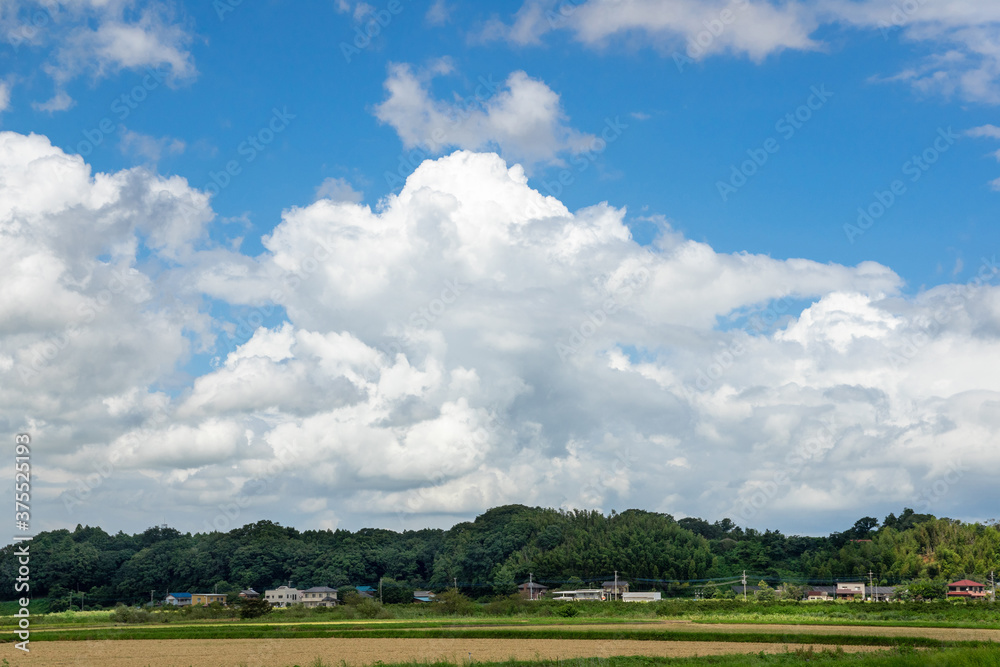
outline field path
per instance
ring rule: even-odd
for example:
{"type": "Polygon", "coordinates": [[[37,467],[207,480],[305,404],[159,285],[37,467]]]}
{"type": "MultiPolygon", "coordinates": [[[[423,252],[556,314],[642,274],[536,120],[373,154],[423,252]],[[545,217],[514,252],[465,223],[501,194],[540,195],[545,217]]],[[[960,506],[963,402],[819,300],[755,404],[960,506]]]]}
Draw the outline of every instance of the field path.
{"type": "MultiPolygon", "coordinates": [[[[633,655],[680,657],[763,652],[779,653],[807,646],[759,643],[616,641],[587,640],[439,639],[335,639],[150,640],[58,641],[33,643],[30,655],[26,655],[6,643],[0,651],[0,657],[6,657],[13,667],[238,667],[286,667],[297,664],[307,667],[319,656],[327,665],[336,666],[343,660],[349,665],[367,665],[376,662],[406,662],[416,660],[449,660],[460,664],[475,661],[504,660],[512,657],[520,660],[633,655]]],[[[845,646],[844,652],[875,651],[885,647],[845,646]]],[[[831,650],[831,646],[815,646],[814,651],[831,650]]]]}

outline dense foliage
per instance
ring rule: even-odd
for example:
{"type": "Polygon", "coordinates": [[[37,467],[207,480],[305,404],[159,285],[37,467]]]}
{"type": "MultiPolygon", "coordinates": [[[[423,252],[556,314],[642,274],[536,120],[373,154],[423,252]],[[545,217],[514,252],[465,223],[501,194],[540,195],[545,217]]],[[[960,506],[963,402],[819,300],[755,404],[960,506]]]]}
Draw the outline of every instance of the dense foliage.
{"type": "MultiPolygon", "coordinates": [[[[408,601],[414,588],[447,589],[455,580],[463,591],[475,597],[509,594],[530,575],[553,588],[608,580],[615,572],[638,588],[663,590],[667,595],[690,594],[711,579],[721,583],[746,571],[757,581],[814,583],[865,577],[870,570],[880,584],[919,580],[912,588],[912,596],[940,597],[944,580],[981,577],[1000,567],[1000,531],[996,525],[969,524],[906,510],[898,517],[890,515],[882,522],[866,516],[848,530],[825,537],[786,536],[777,531],[744,529],[727,519],[712,523],[692,517],[676,521],[669,515],[633,510],[606,515],[593,511],[562,511],[513,505],[492,509],[471,522],[460,523],[448,530],[394,531],[375,529],[300,532],[265,520],[223,533],[187,534],[159,526],[135,535],[110,535],[96,526],[46,532],[31,540],[31,595],[50,598],[53,611],[80,602],[80,590],[87,605],[112,605],[161,599],[170,591],[213,591],[232,594],[250,586],[260,591],[291,581],[296,587],[374,585],[382,578],[384,602],[408,601]]],[[[13,546],[0,550],[0,589],[12,592],[17,565],[13,546]]]]}

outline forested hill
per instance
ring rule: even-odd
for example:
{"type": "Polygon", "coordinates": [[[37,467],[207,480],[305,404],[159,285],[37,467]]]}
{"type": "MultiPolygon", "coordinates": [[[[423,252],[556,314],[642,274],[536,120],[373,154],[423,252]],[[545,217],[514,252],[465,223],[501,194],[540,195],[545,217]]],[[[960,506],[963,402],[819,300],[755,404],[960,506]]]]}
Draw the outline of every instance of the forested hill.
{"type": "MultiPolygon", "coordinates": [[[[639,588],[664,590],[668,594],[688,593],[703,580],[735,578],[745,569],[753,580],[826,582],[874,573],[875,579],[887,584],[918,578],[943,579],[984,576],[1000,566],[1000,530],[997,525],[969,524],[906,510],[898,517],[890,514],[883,522],[865,516],[847,530],[824,537],[800,537],[740,528],[727,518],[713,523],[694,518],[676,520],[669,515],[633,510],[606,515],[593,511],[562,511],[513,505],[491,509],[473,521],[458,524],[448,530],[393,531],[376,529],[301,532],[265,520],[223,533],[183,534],[171,528],[151,528],[138,535],[110,534],[95,526],[41,533],[31,543],[31,595],[62,600],[77,590],[86,592],[88,603],[108,604],[149,600],[151,590],[159,599],[169,591],[217,591],[230,593],[250,586],[259,591],[290,581],[297,587],[375,584],[383,577],[412,587],[445,588],[455,581],[473,597],[509,593],[532,572],[535,580],[554,586],[604,581],[615,573],[639,588]]],[[[13,545],[0,550],[0,588],[10,597],[17,568],[13,545]]]]}

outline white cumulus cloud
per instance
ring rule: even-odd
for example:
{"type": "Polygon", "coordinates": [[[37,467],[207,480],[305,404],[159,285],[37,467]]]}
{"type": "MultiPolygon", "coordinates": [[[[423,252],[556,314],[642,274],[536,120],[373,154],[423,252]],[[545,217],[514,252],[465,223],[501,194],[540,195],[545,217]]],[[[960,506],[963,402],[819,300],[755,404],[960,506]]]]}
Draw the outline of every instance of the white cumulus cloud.
{"type": "Polygon", "coordinates": [[[1000,355],[1000,273],[994,257],[983,262],[970,285],[944,285],[908,297],[892,270],[872,262],[851,266],[719,251],[664,227],[654,244],[642,247],[630,237],[627,212],[601,203],[575,211],[529,188],[524,170],[493,154],[462,151],[423,164],[377,208],[328,198],[285,210],[256,258],[200,244],[212,215],[205,196],[181,181],[140,170],[95,175],[81,158],[64,154],[42,137],[0,132],[0,260],[0,421],[47,443],[39,501],[52,528],[79,521],[142,528],[152,511],[187,529],[226,528],[216,507],[242,496],[240,522],[266,517],[298,525],[441,525],[511,501],[562,507],[647,507],[680,515],[729,516],[744,524],[801,526],[801,507],[812,507],[809,523],[907,506],[938,511],[988,512],[1000,418],[1000,382],[989,361],[1000,355]],[[204,305],[209,299],[242,310],[283,309],[288,321],[271,326],[213,320],[204,305]],[[220,357],[216,367],[185,383],[176,372],[195,353],[220,357]],[[81,496],[80,484],[95,473],[101,483],[81,496]],[[960,484],[937,484],[959,473],[960,484]]]}
{"type": "Polygon", "coordinates": [[[421,147],[435,155],[449,147],[476,150],[494,148],[509,159],[530,164],[557,162],[561,155],[583,152],[591,147],[595,138],[570,127],[558,94],[541,81],[532,78],[522,71],[512,72],[503,84],[489,80],[480,82],[471,96],[453,101],[433,99],[428,87],[431,76],[450,71],[448,63],[440,63],[430,71],[417,73],[407,64],[391,65],[385,85],[388,97],[374,108],[378,119],[394,128],[407,148],[421,147]]]}

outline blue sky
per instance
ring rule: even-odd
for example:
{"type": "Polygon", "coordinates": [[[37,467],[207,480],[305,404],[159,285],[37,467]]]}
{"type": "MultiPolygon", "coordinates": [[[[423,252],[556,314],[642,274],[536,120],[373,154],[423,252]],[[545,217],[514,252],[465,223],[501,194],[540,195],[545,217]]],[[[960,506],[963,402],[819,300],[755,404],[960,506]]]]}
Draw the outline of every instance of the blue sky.
{"type": "MultiPolygon", "coordinates": [[[[354,45],[356,21],[327,2],[294,9],[281,3],[245,3],[226,9],[206,3],[179,6],[190,35],[191,78],[153,89],[123,121],[111,103],[143,81],[145,69],[127,70],[100,79],[84,74],[65,87],[76,103],[68,112],[40,113],[29,106],[52,95],[53,82],[39,73],[49,54],[23,45],[6,59],[19,82],[14,103],[4,116],[5,130],[43,133],[71,153],[106,116],[115,121],[116,131],[86,158],[98,170],[115,170],[149,161],[146,155],[122,154],[121,130],[185,142],[183,153],[166,150],[157,165],[201,187],[233,157],[242,141],[262,127],[275,108],[288,109],[295,121],[212,203],[221,218],[249,217],[253,232],[245,235],[246,252],[260,252],[258,238],[272,227],[285,206],[311,203],[317,185],[327,177],[344,178],[372,204],[390,191],[383,172],[395,172],[403,149],[394,128],[378,122],[372,108],[385,98],[384,84],[389,63],[411,63],[416,69],[443,57],[452,60],[454,71],[433,81],[433,93],[441,99],[473,97],[481,76],[499,82],[518,69],[546,83],[560,98],[567,124],[585,133],[600,129],[607,118],[621,118],[628,130],[583,172],[571,164],[574,181],[560,196],[573,209],[603,200],[629,208],[631,218],[662,214],[688,235],[720,249],[848,263],[872,259],[893,267],[913,288],[950,281],[957,260],[970,265],[983,246],[996,246],[996,225],[990,225],[996,199],[988,185],[996,171],[988,143],[965,139],[920,180],[878,226],[852,245],[841,227],[856,220],[856,211],[899,175],[902,164],[931,145],[939,127],[962,131],[994,121],[993,106],[920,93],[903,82],[882,82],[933,50],[906,40],[905,33],[832,26],[819,31],[826,43],[822,51],[773,53],[759,62],[723,54],[678,67],[669,46],[644,45],[628,35],[611,39],[604,48],[585,48],[563,32],[536,46],[477,39],[485,21],[514,15],[520,3],[508,2],[482,7],[454,3],[441,26],[428,21],[426,3],[404,3],[368,48],[343,55],[341,44],[354,45]],[[778,139],[782,149],[726,202],[716,186],[769,137],[778,139]],[[789,139],[774,124],[807,101],[812,86],[825,86],[834,95],[789,139]]],[[[541,189],[564,168],[538,165],[531,182],[541,189]]]]}
{"type": "MultiPolygon", "coordinates": [[[[285,477],[277,497],[248,503],[243,518],[275,517],[302,527],[446,524],[504,502],[622,509],[626,505],[713,519],[747,506],[821,413],[839,423],[820,461],[738,520],[808,532],[839,528],[863,514],[916,505],[946,464],[931,454],[967,440],[969,470],[995,465],[975,448],[995,432],[996,380],[976,372],[998,333],[994,259],[998,248],[1000,62],[995,50],[1000,11],[985,1],[955,7],[873,0],[677,2],[586,0],[328,2],[16,1],[0,6],[0,131],[8,133],[7,170],[27,174],[33,152],[69,160],[48,174],[54,194],[20,197],[6,215],[7,232],[55,263],[48,274],[29,262],[9,275],[0,366],[26,394],[1,419],[12,428],[35,428],[55,442],[48,525],[89,521],[141,528],[143,515],[65,501],[95,455],[125,461],[94,494],[155,505],[180,494],[199,498],[163,517],[192,531],[254,477],[256,470],[318,429],[332,438],[322,456],[285,477]],[[102,310],[87,346],[64,348],[36,378],[38,350],[73,323],[24,315],[31,299],[97,299],[102,271],[133,270],[141,287],[102,310]],[[388,378],[402,349],[408,370],[423,376],[399,396],[366,385],[312,347],[311,336],[346,336],[388,378]],[[402,448],[416,461],[466,460],[455,470],[377,474],[344,452],[364,441],[402,448]],[[629,450],[666,461],[662,467],[578,493],[580,476],[629,450]],[[406,329],[412,312],[433,303],[448,278],[473,286],[475,306],[464,296],[417,333],[406,329]],[[828,481],[870,437],[879,478],[848,488],[828,481]],[[108,386],[88,396],[58,384],[108,354],[108,386]],[[557,346],[598,308],[600,323],[570,372],[557,346]],[[698,377],[749,334],[756,361],[738,352],[717,385],[699,387],[698,377]],[[184,224],[133,193],[164,189],[190,202],[184,224]],[[217,392],[228,382],[287,388],[286,400],[251,393],[231,405],[217,392]],[[734,452],[757,472],[740,481],[705,453],[734,452]],[[528,183],[504,184],[488,154],[522,167],[528,183]],[[653,279],[625,295],[616,282],[645,261],[653,279]],[[541,471],[528,488],[502,476],[514,460],[541,471]],[[388,411],[377,419],[343,414],[361,395],[388,411]],[[496,211],[523,201],[549,212],[522,222],[496,211]],[[923,350],[919,373],[890,362],[907,344],[923,350]],[[863,418],[842,387],[872,394],[875,412],[863,418]],[[226,442],[246,439],[201,459],[185,442],[226,442]],[[332,259],[317,260],[313,243],[325,233],[336,240],[332,259]],[[160,452],[176,447],[176,456],[150,457],[131,444],[138,434],[160,452]],[[959,304],[961,315],[928,329],[943,304],[959,304]],[[695,468],[706,487],[686,490],[676,475],[695,468]],[[747,329],[748,317],[779,312],[766,331],[747,329]],[[96,173],[118,178],[111,208],[96,173]],[[534,230],[569,219],[560,241],[534,230]],[[573,238],[578,231],[597,239],[585,258],[573,238]],[[950,361],[957,377],[935,380],[932,368],[950,361]],[[793,510],[803,504],[825,509],[808,522],[793,510]],[[303,273],[301,287],[279,287],[288,271],[303,273]],[[72,253],[53,239],[84,239],[72,253]],[[530,258],[551,251],[545,271],[530,258]],[[310,254],[321,268],[301,271],[310,254]]],[[[974,519],[987,511],[973,496],[953,491],[930,509],[974,519]]]]}

